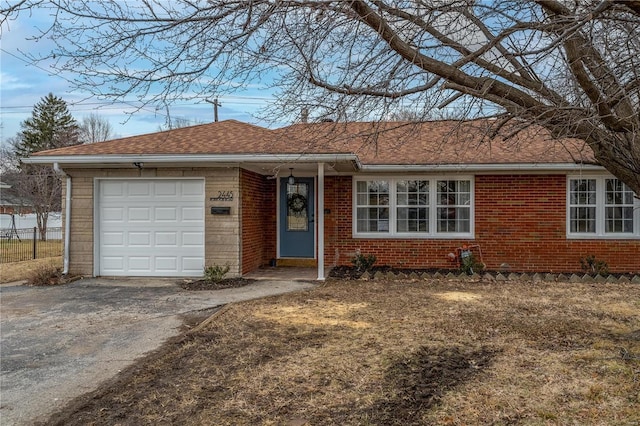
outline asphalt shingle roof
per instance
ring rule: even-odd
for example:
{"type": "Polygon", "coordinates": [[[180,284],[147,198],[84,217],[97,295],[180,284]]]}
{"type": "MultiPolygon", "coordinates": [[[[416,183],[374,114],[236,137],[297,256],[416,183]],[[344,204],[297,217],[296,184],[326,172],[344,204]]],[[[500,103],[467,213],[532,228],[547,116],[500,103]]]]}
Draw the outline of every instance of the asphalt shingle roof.
{"type": "Polygon", "coordinates": [[[421,123],[388,122],[318,123],[300,123],[274,130],[232,120],[219,122],[124,138],[98,143],[74,146],[36,153],[34,156],[62,156],[169,155],[202,154],[224,155],[247,154],[356,154],[362,164],[379,165],[464,164],[575,163],[594,163],[593,153],[584,142],[576,139],[555,140],[541,127],[531,126],[519,131],[513,126],[504,126],[496,136],[491,131],[492,120],[456,121],[437,121],[421,123]]]}

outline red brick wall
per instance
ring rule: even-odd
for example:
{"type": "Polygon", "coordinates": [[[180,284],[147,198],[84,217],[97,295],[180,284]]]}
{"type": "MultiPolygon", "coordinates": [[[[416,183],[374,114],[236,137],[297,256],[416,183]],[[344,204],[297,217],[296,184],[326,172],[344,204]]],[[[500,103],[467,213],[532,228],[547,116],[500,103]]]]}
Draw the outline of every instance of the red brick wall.
{"type": "Polygon", "coordinates": [[[241,231],[242,235],[241,244],[241,267],[242,275],[268,263],[270,259],[276,257],[276,180],[267,180],[264,176],[245,170],[241,170],[241,231]]]}
{"type": "Polygon", "coordinates": [[[12,206],[0,206],[0,214],[12,214],[16,213],[14,207],[12,206]]]}
{"type": "Polygon", "coordinates": [[[0,206],[0,214],[30,214],[34,213],[32,208],[28,207],[20,206],[0,206]]]}
{"type": "Polygon", "coordinates": [[[610,272],[640,272],[640,240],[606,240],[602,239],[578,240],[566,238],[566,175],[494,175],[490,176],[475,176],[475,240],[417,239],[380,239],[352,238],[352,188],[351,177],[328,177],[326,181],[325,204],[330,213],[325,215],[325,261],[327,265],[351,265],[350,261],[357,250],[364,254],[374,254],[378,257],[377,265],[387,265],[400,268],[453,268],[447,258],[447,254],[464,244],[479,244],[488,270],[499,270],[503,264],[509,265],[511,271],[542,272],[580,272],[580,257],[591,255],[608,262],[610,272]]]}

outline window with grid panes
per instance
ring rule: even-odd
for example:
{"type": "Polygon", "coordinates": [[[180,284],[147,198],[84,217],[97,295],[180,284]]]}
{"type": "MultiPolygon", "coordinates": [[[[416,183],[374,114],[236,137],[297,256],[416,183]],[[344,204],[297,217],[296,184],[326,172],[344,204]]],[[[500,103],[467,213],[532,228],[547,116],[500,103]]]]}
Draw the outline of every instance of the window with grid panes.
{"type": "Polygon", "coordinates": [[[634,205],[634,201],[633,192],[621,181],[617,179],[605,179],[605,233],[633,233],[634,223],[633,217],[634,205]]]}
{"type": "Polygon", "coordinates": [[[473,238],[472,205],[472,179],[404,178],[384,178],[380,179],[370,179],[358,178],[354,180],[354,236],[391,236],[410,238],[444,237],[451,238],[473,238]]]}
{"type": "Polygon", "coordinates": [[[640,237],[640,203],[631,190],[621,181],[616,178],[605,176],[572,178],[568,178],[568,207],[567,212],[568,236],[579,237],[640,237]]]}
{"type": "Polygon", "coordinates": [[[573,233],[596,233],[596,179],[574,179],[570,181],[570,231],[573,233]]]}
{"type": "Polygon", "coordinates": [[[437,185],[437,232],[443,232],[462,233],[469,232],[471,220],[470,211],[471,194],[470,189],[470,181],[466,180],[438,180],[437,185]]]}
{"type": "Polygon", "coordinates": [[[356,213],[357,221],[357,232],[368,233],[385,233],[389,232],[389,206],[390,202],[389,185],[389,181],[379,180],[374,181],[361,181],[357,182],[357,190],[356,194],[357,202],[357,209],[356,213]]]}
{"type": "Polygon", "coordinates": [[[414,232],[425,233],[429,233],[429,181],[425,180],[400,180],[396,182],[396,229],[398,233],[409,233],[414,232]]]}

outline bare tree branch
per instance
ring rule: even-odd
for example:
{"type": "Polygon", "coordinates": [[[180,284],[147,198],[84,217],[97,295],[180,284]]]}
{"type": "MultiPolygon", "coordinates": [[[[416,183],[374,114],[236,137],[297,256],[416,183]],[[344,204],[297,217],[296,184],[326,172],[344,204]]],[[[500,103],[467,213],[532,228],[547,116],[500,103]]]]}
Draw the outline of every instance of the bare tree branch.
{"type": "Polygon", "coordinates": [[[382,120],[407,115],[418,120],[464,114],[469,118],[488,114],[502,117],[496,124],[498,131],[510,123],[542,125],[556,138],[582,138],[590,147],[600,164],[640,194],[640,0],[506,0],[494,3],[463,0],[215,0],[200,3],[187,0],[147,0],[140,2],[73,0],[13,0],[2,6],[8,20],[21,18],[26,10],[50,10],[53,20],[40,37],[50,37],[58,47],[44,59],[54,60],[56,69],[78,73],[78,88],[116,100],[133,95],[161,109],[176,99],[200,100],[234,91],[258,81],[277,90],[277,100],[264,114],[278,122],[296,117],[304,106],[314,117],[341,120],[382,120]]]}

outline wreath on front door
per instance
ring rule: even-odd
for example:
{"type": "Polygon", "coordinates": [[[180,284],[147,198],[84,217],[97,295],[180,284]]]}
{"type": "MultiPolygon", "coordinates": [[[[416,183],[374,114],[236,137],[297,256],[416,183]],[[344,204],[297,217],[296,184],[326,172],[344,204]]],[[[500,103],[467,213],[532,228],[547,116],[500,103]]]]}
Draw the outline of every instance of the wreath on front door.
{"type": "Polygon", "coordinates": [[[305,211],[307,207],[307,199],[304,195],[295,193],[294,194],[290,194],[288,202],[288,207],[290,211],[297,214],[301,213],[305,211]]]}

